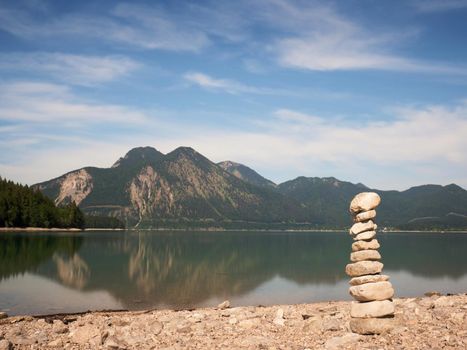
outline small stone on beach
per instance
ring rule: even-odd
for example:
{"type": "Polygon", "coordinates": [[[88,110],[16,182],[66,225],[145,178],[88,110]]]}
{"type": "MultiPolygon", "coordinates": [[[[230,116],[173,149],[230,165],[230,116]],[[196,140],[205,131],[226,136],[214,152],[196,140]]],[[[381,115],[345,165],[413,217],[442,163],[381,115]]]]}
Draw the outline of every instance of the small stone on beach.
{"type": "Polygon", "coordinates": [[[222,303],[218,304],[218,306],[217,307],[222,310],[222,309],[226,309],[230,307],[230,301],[228,300],[223,301],[222,303]]]}

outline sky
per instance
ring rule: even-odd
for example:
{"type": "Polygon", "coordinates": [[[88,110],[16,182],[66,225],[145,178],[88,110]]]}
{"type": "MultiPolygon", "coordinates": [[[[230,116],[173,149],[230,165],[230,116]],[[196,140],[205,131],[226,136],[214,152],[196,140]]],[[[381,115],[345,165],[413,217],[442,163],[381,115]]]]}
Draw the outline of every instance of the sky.
{"type": "Polygon", "coordinates": [[[386,1],[368,0],[328,1],[243,0],[229,1],[84,1],[0,0],[0,175],[19,182],[33,184],[85,166],[108,167],[133,147],[150,146],[167,153],[179,146],[190,146],[215,162],[229,160],[242,163],[278,183],[300,176],[335,177],[344,181],[361,182],[372,188],[404,190],[412,186],[430,183],[446,185],[453,182],[467,189],[467,0],[386,1]]]}

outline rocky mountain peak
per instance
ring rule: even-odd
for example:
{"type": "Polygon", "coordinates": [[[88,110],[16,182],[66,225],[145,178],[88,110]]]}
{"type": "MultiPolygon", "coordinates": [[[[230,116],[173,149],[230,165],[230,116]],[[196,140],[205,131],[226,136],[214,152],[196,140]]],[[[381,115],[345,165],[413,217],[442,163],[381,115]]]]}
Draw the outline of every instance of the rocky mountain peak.
{"type": "Polygon", "coordinates": [[[132,149],[123,157],[119,158],[111,167],[114,168],[124,165],[129,166],[136,165],[145,162],[152,162],[160,160],[165,155],[154,148],[149,146],[145,147],[137,147],[132,149]]]}

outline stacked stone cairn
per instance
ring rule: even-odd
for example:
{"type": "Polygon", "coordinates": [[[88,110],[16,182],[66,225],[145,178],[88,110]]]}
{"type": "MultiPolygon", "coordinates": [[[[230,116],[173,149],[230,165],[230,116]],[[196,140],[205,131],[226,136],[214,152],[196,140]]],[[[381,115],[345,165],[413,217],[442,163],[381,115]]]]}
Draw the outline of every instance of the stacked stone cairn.
{"type": "Polygon", "coordinates": [[[394,316],[394,305],[392,299],[394,291],[387,275],[381,274],[383,267],[378,249],[380,245],[375,237],[377,226],[374,222],[376,215],[375,209],[381,202],[380,196],[373,192],[364,192],[355,196],[350,204],[350,211],[353,216],[354,222],[349,234],[353,237],[352,252],[350,256],[351,263],[346,266],[346,272],[351,278],[349,292],[355,300],[351,305],[351,317],[350,328],[354,333],[365,334],[379,334],[387,331],[392,328],[394,316]]]}

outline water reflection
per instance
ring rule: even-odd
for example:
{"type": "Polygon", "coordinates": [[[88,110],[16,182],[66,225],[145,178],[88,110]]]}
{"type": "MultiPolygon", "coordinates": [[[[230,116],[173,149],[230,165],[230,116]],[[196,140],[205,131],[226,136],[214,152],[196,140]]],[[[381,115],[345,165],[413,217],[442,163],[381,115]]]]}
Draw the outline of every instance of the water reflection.
{"type": "Polygon", "coordinates": [[[63,257],[58,254],[54,254],[52,259],[56,266],[57,271],[57,275],[60,280],[64,285],[72,287],[79,289],[83,289],[87,283],[90,276],[90,269],[86,262],[75,252],[71,257],[67,256],[63,257]]]}
{"type": "MultiPolygon", "coordinates": [[[[244,303],[256,302],[260,294],[263,304],[280,299],[284,302],[302,302],[347,296],[346,277],[343,270],[348,258],[351,242],[349,236],[343,233],[273,233],[251,232],[196,233],[190,232],[87,232],[83,234],[53,235],[9,234],[0,236],[0,278],[4,279],[27,271],[54,280],[62,285],[84,292],[107,291],[123,306],[129,308],[142,308],[163,306],[174,307],[194,307],[226,298],[244,303]]],[[[398,295],[404,295],[404,285],[398,284],[397,276],[417,276],[423,280],[439,280],[447,277],[452,287],[467,290],[466,279],[460,278],[467,274],[467,235],[413,234],[380,234],[385,269],[394,273],[392,280],[398,287],[398,295]]],[[[413,292],[414,286],[407,286],[406,291],[413,292]]],[[[2,298],[2,282],[0,282],[0,298],[2,298]]]]}

